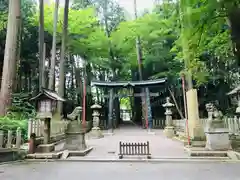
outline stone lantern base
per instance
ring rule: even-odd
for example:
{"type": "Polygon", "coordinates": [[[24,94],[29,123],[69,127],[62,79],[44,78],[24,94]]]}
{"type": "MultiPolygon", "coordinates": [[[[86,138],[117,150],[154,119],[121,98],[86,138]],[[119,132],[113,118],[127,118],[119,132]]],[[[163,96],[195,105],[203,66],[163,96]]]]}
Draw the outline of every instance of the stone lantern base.
{"type": "Polygon", "coordinates": [[[105,137],[104,136],[100,128],[98,127],[93,127],[90,133],[91,138],[98,139],[105,137]]]}
{"type": "Polygon", "coordinates": [[[174,127],[172,126],[166,126],[163,132],[164,132],[165,136],[169,138],[171,138],[175,136],[174,127]]]}

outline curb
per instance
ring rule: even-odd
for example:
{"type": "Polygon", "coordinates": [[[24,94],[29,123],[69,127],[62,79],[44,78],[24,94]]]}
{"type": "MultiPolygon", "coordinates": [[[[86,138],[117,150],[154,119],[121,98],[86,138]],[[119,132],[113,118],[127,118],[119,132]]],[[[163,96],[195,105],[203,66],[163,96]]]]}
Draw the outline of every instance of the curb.
{"type": "Polygon", "coordinates": [[[162,159],[30,159],[14,161],[4,162],[0,163],[0,166],[9,165],[21,164],[28,163],[38,163],[45,162],[43,163],[59,162],[59,163],[63,162],[67,162],[72,163],[70,162],[88,163],[157,163],[155,164],[160,163],[205,163],[203,164],[209,163],[207,164],[214,163],[212,164],[219,163],[240,163],[240,160],[232,160],[218,159],[214,160],[204,159],[186,159],[188,158],[179,159],[181,158],[177,159],[166,158],[162,159]]]}
{"type": "Polygon", "coordinates": [[[219,159],[195,159],[185,158],[179,159],[181,158],[176,159],[172,158],[164,158],[160,159],[29,159],[24,161],[27,162],[86,162],[107,163],[112,163],[116,162],[121,163],[240,163],[240,160],[219,159]]]}
{"type": "Polygon", "coordinates": [[[18,160],[14,161],[10,161],[4,162],[0,162],[0,167],[1,165],[14,164],[23,163],[27,161],[24,160],[18,160]]]}

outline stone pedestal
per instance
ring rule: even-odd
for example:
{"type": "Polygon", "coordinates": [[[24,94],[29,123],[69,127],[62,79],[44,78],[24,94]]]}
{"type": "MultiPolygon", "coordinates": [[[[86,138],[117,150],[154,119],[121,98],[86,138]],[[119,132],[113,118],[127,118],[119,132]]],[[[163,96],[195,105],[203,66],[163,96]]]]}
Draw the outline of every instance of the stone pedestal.
{"type": "Polygon", "coordinates": [[[205,105],[208,112],[208,116],[207,125],[205,131],[207,142],[206,141],[206,146],[205,148],[209,150],[215,150],[222,151],[229,150],[231,145],[230,144],[229,133],[227,129],[225,128],[224,127],[224,123],[222,119],[222,113],[219,111],[217,109],[212,103],[209,103],[205,105]]]}
{"type": "Polygon", "coordinates": [[[206,132],[206,140],[207,138],[206,146],[205,148],[209,150],[223,151],[228,150],[229,150],[231,145],[230,144],[229,136],[229,132],[224,132],[224,129],[217,132],[218,131],[212,132],[206,132]]]}
{"type": "Polygon", "coordinates": [[[168,97],[166,98],[166,102],[167,103],[163,104],[164,109],[165,107],[166,109],[165,113],[166,117],[166,126],[164,130],[164,135],[165,133],[166,137],[171,138],[175,136],[173,123],[172,118],[172,113],[171,108],[174,107],[174,103],[173,105],[170,101],[170,98],[168,97]]]}
{"type": "Polygon", "coordinates": [[[44,121],[44,131],[43,144],[41,144],[37,147],[39,152],[44,153],[48,153],[54,151],[54,144],[50,143],[50,128],[51,130],[50,123],[51,119],[49,118],[45,118],[44,121]]]}
{"type": "Polygon", "coordinates": [[[85,140],[85,133],[82,127],[82,124],[78,121],[71,121],[68,125],[66,133],[66,142],[64,146],[65,151],[66,150],[73,151],[81,151],[86,149],[87,148],[85,140]]]}
{"type": "Polygon", "coordinates": [[[44,121],[44,144],[46,144],[50,143],[50,120],[52,119],[48,118],[45,118],[44,121]]]}
{"type": "Polygon", "coordinates": [[[205,136],[204,132],[203,127],[200,121],[199,116],[198,104],[197,93],[196,89],[192,89],[186,92],[187,105],[188,123],[188,133],[192,142],[190,143],[194,146],[194,142],[192,141],[203,141],[201,142],[196,142],[195,144],[203,144],[203,143],[205,140],[205,136]]]}
{"type": "Polygon", "coordinates": [[[100,118],[100,114],[99,112],[102,107],[100,105],[96,104],[95,104],[91,106],[91,109],[93,109],[93,115],[92,113],[93,119],[93,128],[91,130],[90,134],[91,138],[100,139],[98,138],[103,138],[104,136],[100,128],[99,127],[100,120],[99,116],[100,118]]]}
{"type": "Polygon", "coordinates": [[[54,151],[55,146],[53,145],[55,144],[40,144],[38,147],[38,151],[42,153],[48,153],[54,151]]]}
{"type": "Polygon", "coordinates": [[[100,128],[98,127],[93,127],[91,130],[90,134],[91,138],[100,139],[98,138],[103,138],[104,136],[100,128]]]}
{"type": "Polygon", "coordinates": [[[150,127],[148,130],[148,134],[151,135],[155,135],[155,133],[150,127]]]}
{"type": "Polygon", "coordinates": [[[172,126],[166,126],[164,130],[164,133],[166,137],[171,138],[175,136],[174,127],[172,126]]]}

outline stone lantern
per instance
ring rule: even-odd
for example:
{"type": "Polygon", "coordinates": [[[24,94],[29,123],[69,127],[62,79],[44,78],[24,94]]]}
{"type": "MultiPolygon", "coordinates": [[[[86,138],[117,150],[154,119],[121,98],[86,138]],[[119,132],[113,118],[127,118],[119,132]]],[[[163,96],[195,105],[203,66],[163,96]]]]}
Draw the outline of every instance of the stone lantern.
{"type": "Polygon", "coordinates": [[[58,96],[56,92],[46,89],[42,88],[42,89],[38,95],[30,99],[31,100],[36,102],[37,113],[37,117],[35,117],[44,121],[44,139],[43,144],[39,145],[39,147],[40,151],[45,152],[50,152],[54,150],[54,145],[50,143],[50,134],[51,126],[50,128],[51,123],[50,122],[53,116],[56,112],[57,108],[57,102],[60,101],[64,102],[66,100],[58,96]]]}
{"type": "Polygon", "coordinates": [[[222,115],[221,111],[218,111],[216,107],[211,103],[207,103],[209,104],[206,104],[206,109],[208,113],[208,116],[207,125],[205,129],[206,139],[207,140],[206,145],[206,149],[211,150],[229,150],[231,146],[230,143],[229,134],[228,129],[224,128],[224,122],[222,118],[223,115],[222,115]]]}
{"type": "Polygon", "coordinates": [[[96,138],[96,139],[104,137],[102,132],[99,126],[100,120],[100,109],[103,107],[99,105],[95,103],[95,104],[91,106],[92,111],[93,109],[93,115],[92,113],[93,119],[93,126],[91,130],[91,136],[92,138],[96,138]]]}
{"type": "Polygon", "coordinates": [[[168,97],[166,98],[166,102],[167,103],[163,104],[163,107],[167,110],[165,111],[166,119],[166,126],[164,130],[164,134],[168,137],[171,138],[175,135],[174,130],[173,122],[172,117],[172,109],[174,106],[175,105],[170,102],[170,98],[168,97]]]}

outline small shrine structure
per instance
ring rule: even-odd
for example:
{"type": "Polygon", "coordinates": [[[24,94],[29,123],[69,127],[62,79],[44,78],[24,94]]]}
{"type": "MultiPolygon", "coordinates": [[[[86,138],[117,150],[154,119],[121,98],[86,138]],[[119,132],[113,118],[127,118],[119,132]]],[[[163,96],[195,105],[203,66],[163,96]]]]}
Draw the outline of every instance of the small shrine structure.
{"type": "Polygon", "coordinates": [[[54,150],[54,146],[50,141],[50,134],[51,124],[50,122],[57,110],[57,102],[59,101],[63,102],[66,100],[58,96],[56,92],[43,88],[42,89],[38,94],[38,95],[30,99],[31,101],[35,101],[36,111],[37,109],[37,114],[36,118],[44,121],[44,137],[43,144],[39,145],[39,148],[41,152],[50,152],[54,150]]]}

